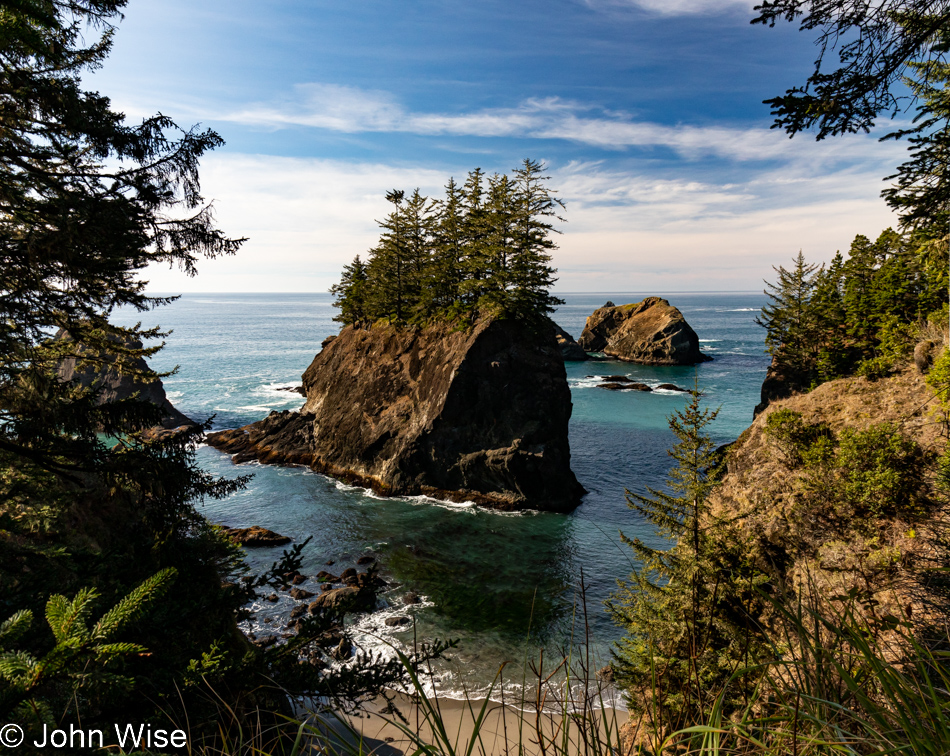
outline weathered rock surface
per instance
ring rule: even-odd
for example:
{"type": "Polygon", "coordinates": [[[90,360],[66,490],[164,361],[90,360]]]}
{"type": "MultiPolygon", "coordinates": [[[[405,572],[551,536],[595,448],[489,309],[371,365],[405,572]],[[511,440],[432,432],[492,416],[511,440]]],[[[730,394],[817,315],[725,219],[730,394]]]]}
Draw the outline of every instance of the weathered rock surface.
{"type": "Polygon", "coordinates": [[[553,324],[556,338],[562,357],[564,361],[588,361],[590,357],[571,335],[554,322],[553,324]]]}
{"type": "Polygon", "coordinates": [[[771,403],[778,400],[787,398],[807,388],[802,376],[785,371],[779,366],[778,357],[774,356],[767,370],[760,392],[760,401],[753,411],[753,417],[757,417],[771,403]]]}
{"type": "MultiPolygon", "coordinates": [[[[58,372],[60,379],[66,382],[76,382],[84,388],[96,387],[99,391],[96,404],[103,404],[128,399],[135,395],[141,400],[150,402],[161,408],[164,412],[161,428],[172,429],[184,426],[193,426],[197,424],[175,408],[167,397],[161,380],[157,378],[150,382],[141,381],[137,376],[129,374],[119,374],[116,370],[99,368],[89,365],[77,369],[77,357],[71,357],[59,363],[58,372]]],[[[148,371],[148,364],[144,358],[140,358],[134,365],[135,370],[143,372],[148,371]]],[[[56,335],[57,339],[69,339],[65,331],[61,330],[56,335]]],[[[133,348],[141,348],[141,342],[134,342],[133,348]]],[[[107,354],[103,359],[107,362],[113,362],[107,354]]]]}
{"type": "Polygon", "coordinates": [[[258,526],[253,526],[246,528],[231,528],[225,527],[224,530],[231,539],[236,542],[247,547],[253,547],[274,546],[283,545],[291,542],[292,538],[281,535],[271,530],[258,526]]]}
{"type": "Polygon", "coordinates": [[[618,306],[608,303],[589,316],[583,333],[577,343],[586,351],[600,352],[620,360],[652,365],[689,365],[713,359],[700,352],[698,337],[677,308],[671,306],[667,300],[657,297],[649,297],[640,302],[618,306]]]}
{"type": "Polygon", "coordinates": [[[234,462],[256,459],[262,462],[308,465],[315,470],[388,495],[423,494],[460,501],[468,500],[503,509],[533,508],[563,512],[576,506],[583,491],[570,468],[568,425],[572,408],[565,370],[553,329],[532,330],[518,321],[486,320],[463,332],[444,325],[415,329],[345,327],[316,357],[302,377],[307,399],[300,411],[273,413],[263,420],[243,428],[208,434],[208,443],[234,455],[234,462]]]}

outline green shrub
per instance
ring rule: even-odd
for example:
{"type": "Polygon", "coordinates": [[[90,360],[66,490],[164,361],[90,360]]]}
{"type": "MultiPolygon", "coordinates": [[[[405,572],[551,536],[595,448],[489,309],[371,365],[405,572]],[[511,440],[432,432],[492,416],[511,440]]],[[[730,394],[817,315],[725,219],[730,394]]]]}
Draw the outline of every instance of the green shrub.
{"type": "Polygon", "coordinates": [[[858,364],[856,371],[857,375],[862,376],[872,381],[886,377],[891,372],[894,367],[894,361],[889,357],[883,355],[863,360],[858,364]]]}

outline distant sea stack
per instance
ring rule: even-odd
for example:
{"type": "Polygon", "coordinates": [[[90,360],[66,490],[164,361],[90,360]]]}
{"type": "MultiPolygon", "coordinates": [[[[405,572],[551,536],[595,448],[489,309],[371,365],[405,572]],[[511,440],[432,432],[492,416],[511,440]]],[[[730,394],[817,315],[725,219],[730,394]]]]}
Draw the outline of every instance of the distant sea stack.
{"type": "Polygon", "coordinates": [[[457,501],[471,500],[494,508],[566,511],[575,507],[584,492],[570,468],[568,428],[572,405],[563,362],[553,327],[532,329],[518,320],[483,320],[464,332],[445,324],[416,328],[346,326],[316,357],[302,377],[306,401],[300,412],[277,412],[244,428],[207,434],[208,443],[233,455],[236,462],[256,459],[262,462],[304,464],[317,471],[389,495],[427,495],[457,501]]]}
{"type": "Polygon", "coordinates": [[[670,305],[667,300],[657,297],[649,297],[640,302],[616,306],[610,301],[590,315],[578,343],[587,352],[600,352],[620,360],[649,365],[690,365],[713,359],[700,352],[698,337],[677,308],[670,305]]]}
{"type": "MultiPolygon", "coordinates": [[[[95,386],[98,390],[97,403],[101,404],[127,399],[136,394],[138,399],[149,402],[161,408],[164,412],[161,428],[170,430],[186,426],[194,426],[198,424],[176,409],[168,399],[161,380],[156,377],[153,381],[144,382],[132,375],[119,373],[112,369],[87,365],[77,370],[77,357],[70,357],[60,362],[57,372],[60,379],[66,382],[76,382],[84,388],[95,386]]],[[[137,371],[144,372],[148,370],[148,364],[144,358],[138,358],[134,366],[137,371]]],[[[64,330],[60,330],[56,335],[56,339],[70,339],[64,330]]],[[[102,359],[106,363],[111,362],[113,358],[106,354],[102,359]]],[[[130,346],[141,349],[141,342],[136,341],[130,346]]],[[[80,351],[86,348],[80,346],[80,351]]]]}
{"type": "Polygon", "coordinates": [[[555,336],[563,361],[586,361],[590,359],[589,356],[573,337],[556,323],[552,323],[555,332],[555,336]]]}

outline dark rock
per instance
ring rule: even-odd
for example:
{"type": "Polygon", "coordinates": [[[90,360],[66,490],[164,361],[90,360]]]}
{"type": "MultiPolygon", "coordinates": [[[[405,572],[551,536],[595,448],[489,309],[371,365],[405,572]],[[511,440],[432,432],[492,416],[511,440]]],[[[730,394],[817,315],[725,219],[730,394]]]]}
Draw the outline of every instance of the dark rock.
{"type": "Polygon", "coordinates": [[[586,361],[590,359],[587,354],[574,339],[571,335],[555,323],[552,323],[555,332],[555,336],[563,361],[586,361]]]}
{"type": "Polygon", "coordinates": [[[265,600],[272,603],[276,603],[278,600],[278,595],[275,593],[273,593],[267,596],[266,596],[264,600],[265,600]]]}
{"type": "Polygon", "coordinates": [[[922,374],[926,374],[932,365],[934,360],[934,352],[937,345],[935,341],[929,340],[919,342],[915,347],[914,352],[914,363],[918,370],[922,374]]]}
{"type": "Polygon", "coordinates": [[[343,661],[347,659],[351,656],[353,649],[352,644],[347,637],[343,637],[337,647],[330,654],[333,658],[339,661],[343,661]]]}
{"type": "Polygon", "coordinates": [[[330,583],[335,582],[339,582],[341,578],[333,575],[326,571],[321,571],[317,573],[316,578],[320,582],[325,582],[330,583]]]}
{"type": "Polygon", "coordinates": [[[511,510],[528,507],[565,512],[576,506],[583,491],[570,468],[568,427],[571,411],[570,389],[553,330],[535,329],[517,320],[482,320],[466,331],[443,325],[404,330],[383,324],[369,328],[347,326],[315,359],[302,377],[308,398],[300,412],[276,412],[245,428],[207,434],[208,443],[241,459],[252,457],[264,463],[301,464],[351,483],[368,486],[382,495],[428,495],[511,510]]]}
{"type": "Polygon", "coordinates": [[[348,568],[341,573],[340,579],[345,581],[349,578],[355,578],[358,574],[356,568],[348,568]]]}
{"type": "Polygon", "coordinates": [[[329,560],[325,562],[326,567],[327,566],[331,566],[335,564],[335,560],[329,560]]]}
{"type": "MultiPolygon", "coordinates": [[[[157,432],[194,426],[198,424],[175,408],[167,397],[161,379],[157,377],[145,381],[141,376],[147,374],[150,369],[146,360],[142,358],[135,360],[130,370],[123,370],[122,374],[106,366],[115,363],[114,355],[107,354],[96,357],[97,364],[77,364],[91,356],[84,346],[76,344],[75,355],[60,362],[57,368],[58,377],[65,382],[73,382],[84,388],[93,387],[98,390],[96,405],[129,399],[136,395],[139,400],[152,403],[164,412],[157,432]]],[[[56,335],[56,339],[73,342],[71,336],[61,328],[56,335]]],[[[142,341],[129,341],[129,346],[134,349],[142,349],[142,341]]]]}
{"type": "Polygon", "coordinates": [[[421,599],[417,593],[413,592],[408,592],[403,598],[404,603],[408,605],[412,605],[421,603],[421,599]]]}
{"type": "Polygon", "coordinates": [[[331,590],[333,590],[333,585],[330,583],[323,583],[321,586],[321,591],[325,592],[331,590]]]}
{"type": "Polygon", "coordinates": [[[234,528],[224,527],[223,529],[232,541],[247,547],[258,547],[283,545],[291,542],[291,538],[259,526],[253,526],[248,528],[234,528]]]}
{"type": "Polygon", "coordinates": [[[306,394],[303,386],[297,386],[293,387],[282,387],[275,389],[279,391],[295,392],[305,396],[306,394]]]}
{"type": "Polygon", "coordinates": [[[808,377],[783,369],[780,365],[781,356],[777,352],[773,357],[766,373],[760,392],[760,403],[754,408],[753,417],[758,416],[771,402],[789,397],[798,392],[806,390],[810,381],[808,377]]]}
{"type": "Polygon", "coordinates": [[[667,300],[657,297],[649,297],[640,302],[619,306],[605,305],[588,317],[586,326],[578,344],[587,351],[598,351],[615,358],[626,361],[654,365],[689,365],[712,359],[699,351],[699,339],[678,309],[670,305],[667,300]]]}
{"type": "Polygon", "coordinates": [[[307,607],[303,605],[297,605],[291,610],[290,615],[291,618],[294,619],[301,617],[306,611],[307,607]]]}
{"type": "Polygon", "coordinates": [[[260,648],[266,648],[272,645],[277,642],[278,638],[275,634],[252,640],[253,643],[260,648]]]}
{"type": "Polygon", "coordinates": [[[298,585],[306,581],[307,578],[303,575],[299,574],[295,574],[291,579],[291,583],[294,585],[298,585]]]}
{"type": "Polygon", "coordinates": [[[352,575],[354,576],[349,576],[343,579],[344,584],[350,586],[359,586],[361,583],[358,576],[352,575]]]}
{"type": "Polygon", "coordinates": [[[634,381],[632,379],[624,375],[612,375],[610,376],[602,376],[601,379],[606,382],[619,383],[631,383],[634,381]]]}
{"type": "Polygon", "coordinates": [[[678,387],[673,384],[664,383],[657,386],[657,389],[661,389],[665,390],[681,392],[687,392],[690,390],[678,387]]]}
{"type": "Polygon", "coordinates": [[[390,627],[394,627],[406,625],[411,624],[410,618],[403,616],[397,616],[385,619],[385,625],[390,627]]]}
{"type": "Polygon", "coordinates": [[[304,600],[312,597],[316,594],[305,589],[295,587],[290,590],[290,596],[295,600],[304,600]]]}
{"type": "Polygon", "coordinates": [[[338,612],[369,611],[375,606],[376,600],[375,592],[355,586],[346,586],[327,591],[318,596],[309,606],[310,613],[314,614],[321,610],[330,610],[338,612]]]}
{"type": "Polygon", "coordinates": [[[636,382],[630,382],[628,383],[609,383],[599,384],[598,387],[616,391],[617,390],[632,390],[648,392],[653,390],[645,384],[636,382]]]}
{"type": "Polygon", "coordinates": [[[375,557],[366,555],[367,556],[361,556],[357,561],[357,565],[365,565],[374,563],[377,559],[375,557]]]}
{"type": "Polygon", "coordinates": [[[335,335],[330,335],[324,339],[321,343],[321,349],[324,349],[338,337],[335,335]]]}

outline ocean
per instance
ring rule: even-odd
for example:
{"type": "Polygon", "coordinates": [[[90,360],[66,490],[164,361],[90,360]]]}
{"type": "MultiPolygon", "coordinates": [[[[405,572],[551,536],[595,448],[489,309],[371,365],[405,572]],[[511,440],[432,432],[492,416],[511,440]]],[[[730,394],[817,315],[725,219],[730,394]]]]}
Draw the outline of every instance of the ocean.
{"type": "MultiPolygon", "coordinates": [[[[199,509],[213,522],[236,527],[262,525],[299,541],[313,537],[304,554],[303,574],[314,575],[332,561],[335,575],[366,554],[374,555],[390,588],[383,594],[380,611],[355,620],[353,628],[358,645],[385,653],[433,638],[459,639],[459,647],[439,669],[435,685],[444,696],[483,694],[504,662],[508,680],[521,680],[524,661],[536,659],[542,647],[550,654],[586,638],[598,666],[606,663],[612,643],[622,634],[605,613],[603,603],[636,564],[630,549],[621,543],[619,532],[659,545],[663,541],[625,502],[625,489],[638,492],[662,487],[670,464],[666,450],[675,442],[667,417],[686,403],[687,396],[673,392],[614,392],[597,388],[597,376],[623,374],[654,387],[664,382],[705,391],[705,405],[720,412],[708,430],[719,444],[734,440],[750,423],[768,363],[763,330],[754,321],[766,299],[762,293],[662,293],[680,311],[700,337],[702,350],[715,359],[694,367],[648,367],[619,362],[566,363],[573,404],[570,437],[573,470],[588,493],[574,513],[505,513],[418,497],[385,499],[302,468],[231,464],[230,457],[206,446],[199,449],[198,460],[207,471],[227,477],[253,472],[249,487],[223,500],[204,502],[199,509]],[[386,617],[412,615],[415,626],[387,627],[386,617]],[[422,603],[406,607],[403,596],[416,592],[422,603]]],[[[214,429],[238,427],[262,418],[272,410],[295,409],[303,402],[299,394],[279,390],[297,385],[325,337],[338,331],[329,294],[190,294],[146,316],[144,323],[172,330],[165,349],[152,359],[153,368],[174,373],[163,380],[170,400],[184,413],[200,421],[211,417],[214,429]]],[[[649,294],[633,293],[559,294],[565,301],[552,318],[577,338],[589,314],[609,300],[617,304],[638,301],[649,294]]],[[[295,602],[284,593],[276,604],[260,601],[247,631],[276,633],[295,602]]],[[[283,548],[247,549],[250,568],[263,569],[279,558],[283,548]]],[[[139,314],[119,313],[119,320],[131,323],[144,318],[139,314]]]]}

